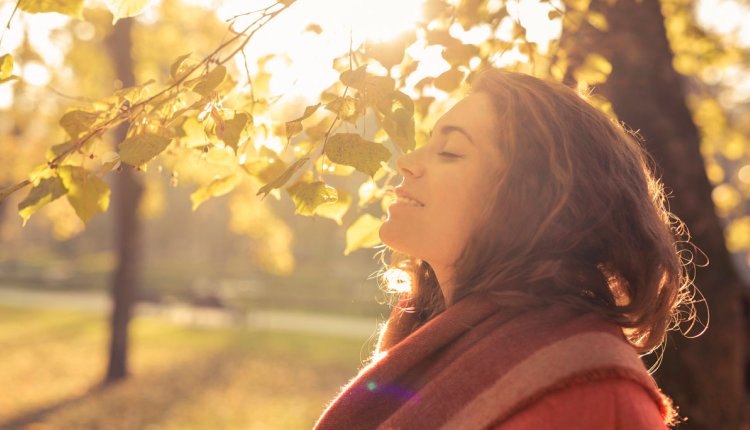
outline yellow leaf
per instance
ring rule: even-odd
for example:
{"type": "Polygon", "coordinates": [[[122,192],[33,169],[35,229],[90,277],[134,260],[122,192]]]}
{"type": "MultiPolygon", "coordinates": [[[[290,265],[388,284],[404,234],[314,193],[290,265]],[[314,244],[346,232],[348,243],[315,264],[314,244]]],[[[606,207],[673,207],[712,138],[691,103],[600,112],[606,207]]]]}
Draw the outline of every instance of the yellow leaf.
{"type": "Polygon", "coordinates": [[[255,194],[258,195],[263,194],[263,198],[274,189],[279,188],[285,185],[294,175],[311,157],[303,157],[290,166],[281,174],[273,180],[269,182],[259,189],[259,191],[255,194]]]}
{"type": "Polygon", "coordinates": [[[344,190],[340,190],[338,193],[338,199],[334,202],[322,204],[315,209],[315,214],[322,217],[330,219],[340,226],[342,225],[342,220],[352,203],[352,195],[344,190]]]}
{"type": "Polygon", "coordinates": [[[120,19],[135,16],[141,13],[149,4],[151,0],[105,0],[107,7],[113,15],[113,19],[112,24],[116,23],[120,19]]]}
{"type": "Polygon", "coordinates": [[[434,80],[433,85],[437,88],[443,91],[447,92],[451,92],[459,88],[464,78],[464,72],[454,68],[453,68],[443,73],[434,80]]]}
{"type": "Polygon", "coordinates": [[[290,140],[296,135],[302,131],[302,121],[307,118],[314,114],[321,105],[319,102],[318,104],[306,107],[304,113],[300,117],[286,123],[285,126],[285,130],[287,139],[290,140]]]}
{"type": "Polygon", "coordinates": [[[393,142],[400,147],[405,152],[414,149],[416,143],[415,138],[414,105],[413,101],[404,93],[396,91],[392,93],[391,107],[383,112],[384,114],[383,118],[378,117],[381,125],[393,142]]]}
{"type": "Polygon", "coordinates": [[[586,18],[589,24],[595,28],[602,32],[606,32],[610,29],[608,23],[606,16],[601,13],[592,11],[588,11],[586,18]]]}
{"type": "Polygon", "coordinates": [[[204,97],[206,97],[223,82],[226,76],[226,68],[222,65],[218,65],[204,76],[200,78],[197,84],[191,89],[204,97]]]}
{"type": "Polygon", "coordinates": [[[149,161],[164,151],[171,141],[171,139],[151,133],[145,133],[129,137],[119,145],[120,157],[121,161],[134,166],[139,166],[149,161]]]}
{"type": "Polygon", "coordinates": [[[362,110],[361,102],[359,100],[349,96],[344,97],[338,97],[325,105],[325,109],[335,113],[339,116],[339,118],[347,122],[354,123],[361,114],[362,110]]]}
{"type": "Polygon", "coordinates": [[[416,33],[413,31],[403,33],[397,37],[385,41],[375,42],[368,42],[365,46],[365,54],[381,63],[385,68],[389,70],[394,66],[402,62],[407,47],[411,45],[416,39],[416,33]]]}
{"type": "Polygon", "coordinates": [[[228,146],[232,147],[236,154],[241,135],[246,126],[253,123],[253,119],[250,114],[243,112],[236,112],[233,118],[224,122],[224,128],[218,135],[225,143],[228,146]]]}
{"type": "Polygon", "coordinates": [[[365,79],[367,75],[366,69],[366,65],[365,65],[355,70],[348,70],[341,73],[340,77],[340,81],[346,86],[354,88],[361,89],[364,83],[365,79]]]}
{"type": "Polygon", "coordinates": [[[240,181],[240,176],[234,173],[224,177],[217,178],[206,184],[205,184],[191,194],[192,210],[195,211],[205,201],[212,197],[218,197],[226,194],[232,191],[240,181]]]}
{"type": "Polygon", "coordinates": [[[336,163],[332,162],[325,157],[318,157],[315,163],[315,167],[317,172],[321,174],[341,176],[350,176],[356,170],[354,167],[336,163]]]}
{"type": "Polygon", "coordinates": [[[454,44],[446,47],[442,53],[443,58],[453,67],[456,67],[460,65],[468,66],[471,59],[472,58],[479,55],[479,49],[477,46],[469,44],[454,44]]]}
{"type": "Polygon", "coordinates": [[[0,59],[0,79],[7,79],[12,76],[13,68],[13,57],[9,54],[4,54],[0,59]]]}
{"type": "Polygon", "coordinates": [[[66,113],[60,119],[59,124],[63,127],[70,137],[75,139],[80,135],[85,132],[95,123],[99,116],[97,113],[78,110],[74,110],[66,113]]]}
{"type": "Polygon", "coordinates": [[[337,190],[321,181],[309,182],[299,181],[286,189],[290,195],[295,204],[295,213],[308,216],[314,215],[317,208],[325,203],[330,203],[335,202],[338,198],[337,190]]]}
{"type": "Polygon", "coordinates": [[[29,13],[40,13],[55,12],[71,16],[77,18],[82,18],[83,0],[20,0],[18,4],[19,9],[29,13]]]}
{"type": "Polygon", "coordinates": [[[25,226],[30,216],[43,206],[67,193],[67,191],[59,177],[51,177],[40,180],[39,184],[32,188],[26,198],[18,204],[19,214],[23,219],[23,226],[25,226]]]}
{"type": "Polygon", "coordinates": [[[97,213],[106,211],[109,205],[110,188],[103,180],[87,171],[83,168],[78,166],[64,165],[57,169],[60,178],[63,184],[68,191],[67,196],[69,202],[81,220],[86,224],[97,213]]]}
{"type": "Polygon", "coordinates": [[[349,226],[346,232],[346,247],[344,253],[346,255],[357,249],[366,248],[370,248],[381,243],[379,235],[379,231],[383,221],[367,213],[365,213],[356,220],[353,224],[349,226]]]}
{"type": "Polygon", "coordinates": [[[574,71],[574,77],[577,82],[584,82],[589,85],[604,83],[613,69],[609,61],[601,55],[592,53],[587,55],[583,64],[574,71]]]}
{"type": "Polygon", "coordinates": [[[323,30],[321,26],[317,24],[313,23],[311,23],[306,27],[305,31],[310,32],[312,32],[316,34],[321,34],[323,30]]]}
{"type": "Polygon", "coordinates": [[[727,241],[727,246],[730,252],[738,252],[750,249],[750,216],[744,216],[731,221],[728,225],[725,234],[727,241]]]}
{"type": "Polygon", "coordinates": [[[365,182],[362,183],[358,189],[358,206],[362,208],[376,201],[381,191],[377,186],[377,185],[372,178],[368,178],[365,182]]]}
{"type": "Polygon", "coordinates": [[[357,134],[353,133],[337,133],[329,139],[324,148],[324,152],[329,159],[333,162],[351,166],[364,173],[372,177],[381,167],[380,163],[389,161],[391,155],[390,151],[382,145],[377,143],[365,140],[357,134]]]}
{"type": "Polygon", "coordinates": [[[191,53],[188,53],[179,57],[174,61],[170,67],[170,75],[173,80],[177,80],[183,76],[186,71],[186,59],[190,58],[191,53]]]}

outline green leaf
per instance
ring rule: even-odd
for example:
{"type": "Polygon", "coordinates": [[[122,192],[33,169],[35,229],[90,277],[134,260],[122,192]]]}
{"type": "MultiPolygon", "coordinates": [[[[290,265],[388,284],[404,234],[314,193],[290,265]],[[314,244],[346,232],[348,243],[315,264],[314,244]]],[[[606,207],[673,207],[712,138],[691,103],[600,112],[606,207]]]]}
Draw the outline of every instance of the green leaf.
{"type": "Polygon", "coordinates": [[[139,166],[149,161],[164,151],[171,141],[171,139],[151,133],[145,133],[132,136],[126,139],[120,144],[119,148],[120,158],[122,162],[135,166],[139,166]]]}
{"type": "Polygon", "coordinates": [[[380,163],[389,161],[391,155],[390,151],[382,145],[374,142],[367,141],[357,134],[353,133],[337,133],[330,137],[324,148],[324,152],[329,159],[333,162],[350,166],[372,177],[381,167],[380,163]]]}
{"type": "Polygon", "coordinates": [[[58,174],[63,184],[68,191],[67,196],[69,202],[81,220],[86,224],[97,213],[106,211],[109,205],[110,189],[106,182],[82,168],[78,166],[63,165],[57,169],[58,174]]]}
{"type": "Polygon", "coordinates": [[[7,79],[12,76],[14,59],[11,54],[4,54],[0,59],[0,79],[7,79]]]}
{"type": "Polygon", "coordinates": [[[290,166],[280,175],[270,182],[262,186],[256,194],[257,195],[263,194],[263,198],[272,190],[284,186],[292,177],[311,157],[303,157],[290,166]]]}
{"type": "Polygon", "coordinates": [[[321,103],[316,104],[318,105],[307,106],[302,116],[294,120],[290,121],[285,124],[285,129],[288,142],[296,135],[302,132],[302,121],[315,113],[321,105],[321,103]]]}
{"type": "Polygon", "coordinates": [[[322,204],[316,208],[315,215],[333,220],[337,225],[341,226],[343,218],[350,207],[352,202],[352,195],[344,190],[337,191],[338,197],[335,202],[322,204]]]}
{"type": "Polygon", "coordinates": [[[322,204],[335,202],[338,198],[337,190],[321,181],[309,182],[300,181],[286,188],[295,204],[295,213],[307,216],[313,216],[317,208],[322,204]]]}
{"type": "Polygon", "coordinates": [[[367,213],[365,213],[356,220],[353,224],[349,226],[346,232],[346,247],[344,253],[346,255],[357,249],[373,247],[381,243],[379,235],[379,231],[383,221],[367,213]]]}
{"type": "Polygon", "coordinates": [[[113,15],[113,19],[112,24],[116,23],[119,19],[135,16],[141,13],[149,4],[151,0],[104,0],[108,8],[113,15]]]}
{"type": "Polygon", "coordinates": [[[29,13],[42,13],[55,12],[71,16],[77,18],[82,18],[83,0],[20,0],[18,4],[19,9],[29,13]]]}
{"type": "Polygon", "coordinates": [[[217,135],[224,141],[226,145],[232,147],[236,154],[241,135],[247,124],[252,124],[253,120],[251,115],[245,112],[236,112],[233,118],[224,122],[224,129],[217,135]]]}
{"type": "Polygon", "coordinates": [[[170,75],[175,81],[182,77],[186,71],[184,66],[186,65],[185,60],[189,58],[192,53],[189,53],[184,55],[180,56],[174,61],[170,67],[170,75]]]}
{"type": "Polygon", "coordinates": [[[78,110],[74,110],[66,113],[60,119],[59,123],[65,130],[71,138],[76,139],[83,133],[89,130],[90,127],[95,123],[99,116],[97,113],[78,110]]]}
{"type": "Polygon", "coordinates": [[[240,176],[234,173],[227,176],[217,178],[197,189],[195,192],[191,193],[192,210],[195,211],[204,202],[210,198],[224,195],[232,191],[240,181],[240,176]]]}
{"type": "Polygon", "coordinates": [[[226,76],[226,68],[222,65],[218,65],[200,79],[196,85],[191,89],[204,97],[206,97],[222,83],[226,76]]]}
{"type": "Polygon", "coordinates": [[[26,198],[18,204],[19,214],[23,219],[23,226],[25,226],[30,216],[43,206],[66,194],[67,191],[59,177],[58,176],[47,178],[41,180],[38,185],[32,188],[26,198]]]}

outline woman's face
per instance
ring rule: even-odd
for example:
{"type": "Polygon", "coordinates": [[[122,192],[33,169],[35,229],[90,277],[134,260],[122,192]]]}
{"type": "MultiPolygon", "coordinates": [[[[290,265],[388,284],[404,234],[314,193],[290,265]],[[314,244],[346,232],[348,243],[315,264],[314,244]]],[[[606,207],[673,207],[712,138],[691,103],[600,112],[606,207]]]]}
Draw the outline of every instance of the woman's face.
{"type": "Polygon", "coordinates": [[[493,199],[491,192],[493,178],[501,165],[499,150],[495,141],[495,115],[490,97],[483,93],[474,93],[461,100],[439,119],[433,128],[428,143],[398,159],[397,167],[404,179],[400,186],[396,188],[397,201],[387,209],[388,216],[380,231],[380,239],[390,247],[426,261],[434,267],[438,265],[453,265],[467,241],[469,234],[479,221],[482,206],[493,199]],[[416,204],[400,197],[405,193],[420,203],[416,204]]]}

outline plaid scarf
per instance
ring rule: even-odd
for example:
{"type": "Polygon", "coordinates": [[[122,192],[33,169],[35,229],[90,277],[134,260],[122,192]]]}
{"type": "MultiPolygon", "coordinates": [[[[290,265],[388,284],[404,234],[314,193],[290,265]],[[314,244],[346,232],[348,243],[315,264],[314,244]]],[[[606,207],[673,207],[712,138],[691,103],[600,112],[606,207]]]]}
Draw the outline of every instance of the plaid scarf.
{"type": "MultiPolygon", "coordinates": [[[[612,378],[624,378],[637,382],[646,389],[658,406],[665,423],[671,423],[675,416],[670,399],[661,392],[635,350],[627,341],[619,327],[592,313],[584,313],[562,303],[547,305],[529,310],[518,310],[504,306],[486,294],[476,293],[467,296],[376,357],[351,380],[328,406],[315,425],[315,430],[405,429],[412,430],[486,429],[497,427],[514,414],[551,392],[580,382],[612,378]]],[[[394,323],[394,318],[411,317],[397,306],[388,324],[394,323]]]]}

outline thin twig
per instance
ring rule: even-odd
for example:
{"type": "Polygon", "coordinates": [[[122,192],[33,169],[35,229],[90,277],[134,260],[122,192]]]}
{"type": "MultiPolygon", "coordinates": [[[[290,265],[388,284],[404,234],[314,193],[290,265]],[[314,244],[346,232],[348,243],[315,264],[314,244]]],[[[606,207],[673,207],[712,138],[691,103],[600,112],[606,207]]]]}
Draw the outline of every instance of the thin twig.
{"type": "Polygon", "coordinates": [[[1,46],[2,42],[7,29],[9,31],[11,22],[15,15],[19,7],[21,0],[18,0],[7,22],[5,27],[4,27],[2,32],[0,35],[0,44],[1,46]]]}
{"type": "MultiPolygon", "coordinates": [[[[239,48],[235,49],[229,56],[217,62],[218,66],[225,63],[244,48],[255,33],[283,11],[290,6],[286,5],[272,13],[267,13],[271,8],[282,3],[275,3],[264,10],[263,15],[248,25],[239,33],[220,45],[202,60],[170,85],[147,99],[134,104],[127,109],[122,111],[112,118],[101,124],[95,129],[90,131],[78,140],[77,144],[59,154],[52,160],[46,163],[50,166],[56,166],[73,152],[78,150],[87,142],[93,138],[139,114],[147,104],[182,84],[187,78],[200,68],[208,65],[218,53],[234,42],[245,36],[239,48]],[[257,25],[249,34],[245,33],[257,25]]],[[[17,184],[0,190],[0,202],[10,195],[32,183],[27,179],[17,184]]]]}

